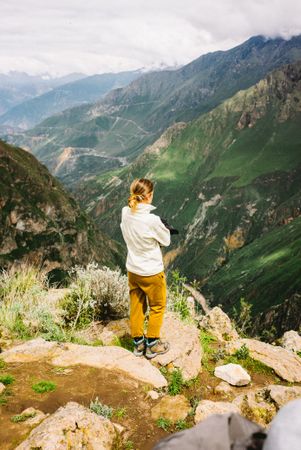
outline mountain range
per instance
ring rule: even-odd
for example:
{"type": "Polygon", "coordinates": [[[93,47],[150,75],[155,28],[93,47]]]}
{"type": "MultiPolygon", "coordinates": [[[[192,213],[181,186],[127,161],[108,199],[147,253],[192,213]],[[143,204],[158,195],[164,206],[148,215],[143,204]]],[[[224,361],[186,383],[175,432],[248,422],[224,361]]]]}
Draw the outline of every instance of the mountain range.
{"type": "Polygon", "coordinates": [[[0,126],[3,126],[25,130],[34,126],[48,117],[71,107],[94,102],[113,89],[122,87],[128,84],[140,75],[140,71],[127,72],[100,74],[82,78],[56,87],[45,93],[25,101],[10,109],[0,117],[0,126]]]}

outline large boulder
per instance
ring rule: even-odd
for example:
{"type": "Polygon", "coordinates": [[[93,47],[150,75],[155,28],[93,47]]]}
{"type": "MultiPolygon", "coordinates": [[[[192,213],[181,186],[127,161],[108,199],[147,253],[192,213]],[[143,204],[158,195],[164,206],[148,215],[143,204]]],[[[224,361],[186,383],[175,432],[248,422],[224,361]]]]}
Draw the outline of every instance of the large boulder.
{"type": "Polygon", "coordinates": [[[249,350],[251,357],[263,363],[274,370],[276,374],[280,376],[281,378],[290,382],[301,382],[301,358],[292,352],[281,347],[272,345],[253,339],[241,339],[237,341],[228,343],[226,350],[231,353],[233,353],[245,344],[249,350]]]}
{"type": "Polygon", "coordinates": [[[271,398],[276,404],[277,407],[279,408],[283,406],[290,401],[299,398],[301,398],[301,387],[299,386],[290,386],[274,385],[270,385],[266,388],[271,398]]]}
{"type": "Polygon", "coordinates": [[[233,326],[230,319],[227,314],[223,312],[221,308],[215,307],[211,310],[204,316],[199,320],[199,326],[209,332],[214,336],[221,342],[226,342],[230,340],[235,340],[239,339],[239,335],[233,326]]]}
{"type": "Polygon", "coordinates": [[[214,373],[215,376],[222,379],[222,380],[226,381],[230,384],[236,386],[244,386],[250,383],[251,378],[247,371],[238,364],[229,363],[231,364],[228,364],[216,367],[214,373]]]}
{"type": "Polygon", "coordinates": [[[194,421],[197,423],[204,420],[208,417],[213,414],[235,413],[240,413],[239,408],[235,404],[228,402],[221,402],[223,401],[216,402],[208,400],[202,400],[199,404],[196,409],[194,421]]]}
{"type": "Polygon", "coordinates": [[[300,352],[301,350],[301,336],[295,331],[294,330],[290,330],[290,331],[285,332],[280,341],[282,347],[288,350],[290,350],[296,352],[300,352]]]}
{"type": "Polygon", "coordinates": [[[181,420],[185,420],[191,408],[189,401],[187,400],[185,396],[181,395],[172,396],[166,395],[153,407],[151,411],[151,415],[152,419],[156,420],[162,417],[171,421],[174,422],[181,420]]]}
{"type": "Polygon", "coordinates": [[[75,402],[68,402],[65,407],[60,407],[56,412],[46,419],[31,432],[27,439],[16,448],[16,450],[29,450],[33,449],[46,450],[53,450],[84,449],[88,448],[92,450],[109,450],[114,448],[118,435],[115,426],[107,419],[98,415],[81,405],[75,402]]]}
{"type": "Polygon", "coordinates": [[[98,347],[68,343],[64,343],[48,342],[41,338],[38,338],[7,350],[0,355],[5,362],[27,362],[38,361],[43,359],[56,366],[66,367],[81,364],[101,369],[118,370],[137,380],[144,382],[158,388],[166,386],[167,382],[159,370],[144,358],[138,358],[126,349],[116,346],[103,346],[98,347]]]}
{"type": "Polygon", "coordinates": [[[159,355],[152,359],[152,362],[157,365],[158,364],[162,366],[169,366],[169,368],[177,368],[181,369],[184,380],[188,380],[196,377],[201,370],[202,349],[200,344],[198,328],[192,324],[187,324],[180,320],[178,316],[174,313],[168,311],[165,315],[161,331],[161,335],[162,339],[166,339],[170,344],[170,350],[166,353],[162,355],[159,355]]]}

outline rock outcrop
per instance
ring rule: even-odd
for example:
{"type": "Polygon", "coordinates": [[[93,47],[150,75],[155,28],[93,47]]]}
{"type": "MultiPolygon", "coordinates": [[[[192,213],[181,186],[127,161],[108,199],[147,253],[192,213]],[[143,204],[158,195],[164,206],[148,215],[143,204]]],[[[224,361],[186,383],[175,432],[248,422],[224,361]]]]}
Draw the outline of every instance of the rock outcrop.
{"type": "Polygon", "coordinates": [[[228,343],[227,348],[228,351],[233,353],[240,348],[244,344],[246,345],[252,358],[263,363],[274,370],[276,374],[280,376],[281,378],[290,382],[301,382],[301,358],[293,353],[279,346],[275,346],[253,339],[241,339],[237,341],[228,343]]]}
{"type": "Polygon", "coordinates": [[[166,386],[167,382],[159,370],[144,358],[137,358],[130,352],[123,348],[115,346],[101,346],[97,347],[67,343],[48,342],[41,338],[37,338],[3,352],[1,358],[6,362],[29,362],[42,360],[46,360],[53,365],[63,367],[81,364],[101,369],[118,370],[137,380],[158,388],[166,386]]]}
{"type": "Polygon", "coordinates": [[[292,330],[285,332],[280,341],[283,348],[296,352],[300,352],[301,350],[301,337],[296,331],[292,330]]]}
{"type": "Polygon", "coordinates": [[[235,340],[239,338],[239,336],[237,332],[233,326],[230,319],[227,314],[223,312],[221,308],[215,307],[204,316],[199,320],[199,326],[209,332],[214,336],[221,342],[226,342],[230,340],[235,340]]]}
{"type": "Polygon", "coordinates": [[[54,414],[44,420],[42,423],[32,430],[28,438],[15,449],[18,450],[30,450],[34,448],[42,450],[55,450],[81,449],[88,448],[92,450],[111,450],[116,442],[118,434],[113,424],[107,419],[92,412],[83,406],[75,402],[68,402],[65,407],[60,407],[54,414]]]}

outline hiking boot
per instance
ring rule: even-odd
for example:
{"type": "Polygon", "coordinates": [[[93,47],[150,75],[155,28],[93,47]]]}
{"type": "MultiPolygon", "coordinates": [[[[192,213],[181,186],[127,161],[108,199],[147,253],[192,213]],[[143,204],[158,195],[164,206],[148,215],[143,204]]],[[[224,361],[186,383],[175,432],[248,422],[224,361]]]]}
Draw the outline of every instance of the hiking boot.
{"type": "Polygon", "coordinates": [[[135,356],[142,356],[144,354],[145,348],[145,343],[146,341],[143,335],[142,339],[141,339],[138,341],[133,340],[134,345],[134,349],[133,352],[135,356]]]}
{"type": "Polygon", "coordinates": [[[165,353],[170,349],[170,345],[167,341],[163,341],[160,339],[156,339],[156,340],[150,343],[149,344],[147,340],[146,343],[146,349],[145,356],[147,359],[151,359],[157,356],[165,353]]]}

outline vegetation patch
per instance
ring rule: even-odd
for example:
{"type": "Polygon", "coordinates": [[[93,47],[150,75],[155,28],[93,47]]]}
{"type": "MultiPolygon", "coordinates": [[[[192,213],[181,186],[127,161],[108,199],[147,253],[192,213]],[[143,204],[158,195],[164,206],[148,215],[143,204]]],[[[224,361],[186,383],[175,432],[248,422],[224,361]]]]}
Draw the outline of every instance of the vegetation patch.
{"type": "Polygon", "coordinates": [[[31,412],[33,413],[27,413],[16,415],[11,417],[11,421],[15,423],[23,422],[30,418],[32,418],[36,416],[36,412],[31,412]]]}
{"type": "Polygon", "coordinates": [[[1,375],[0,378],[0,383],[3,383],[4,385],[8,385],[12,384],[15,380],[15,379],[12,375],[8,374],[4,374],[6,375],[1,375]]]}
{"type": "Polygon", "coordinates": [[[50,381],[42,380],[41,381],[32,385],[32,389],[37,393],[43,393],[50,392],[55,390],[57,386],[56,383],[50,381]]]}
{"type": "Polygon", "coordinates": [[[90,410],[97,414],[106,418],[111,419],[113,414],[113,408],[107,405],[103,404],[99,401],[98,397],[96,397],[95,400],[91,400],[90,405],[90,410]]]}

